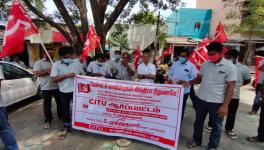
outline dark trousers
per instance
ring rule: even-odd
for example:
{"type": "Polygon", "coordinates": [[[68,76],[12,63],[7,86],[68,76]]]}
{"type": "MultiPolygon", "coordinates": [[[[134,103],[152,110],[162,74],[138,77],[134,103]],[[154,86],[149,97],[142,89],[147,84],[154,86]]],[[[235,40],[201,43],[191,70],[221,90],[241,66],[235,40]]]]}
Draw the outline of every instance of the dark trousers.
{"type": "Polygon", "coordinates": [[[47,123],[51,123],[53,119],[52,110],[52,97],[54,97],[56,102],[57,108],[57,112],[58,118],[61,118],[62,114],[61,116],[61,109],[60,98],[60,94],[59,90],[43,90],[42,93],[43,99],[44,97],[43,106],[44,114],[45,118],[45,122],[47,123]]]}
{"type": "Polygon", "coordinates": [[[252,111],[258,112],[259,108],[260,110],[261,102],[261,92],[262,84],[257,84],[256,89],[256,95],[254,99],[254,102],[252,107],[252,111]]]}
{"type": "Polygon", "coordinates": [[[0,107],[0,136],[5,146],[4,150],[17,150],[19,149],[16,141],[15,136],[8,122],[8,120],[6,110],[4,107],[0,107]]]}
{"type": "Polygon", "coordinates": [[[192,85],[190,91],[190,97],[192,101],[193,105],[194,109],[195,108],[195,104],[196,96],[194,88],[194,85],[192,85]]]}
{"type": "Polygon", "coordinates": [[[70,124],[71,119],[70,114],[70,103],[73,97],[73,93],[72,92],[70,93],[66,93],[60,92],[61,104],[62,115],[62,119],[64,124],[64,128],[70,128],[71,122],[70,124]]]}
{"type": "Polygon", "coordinates": [[[261,109],[259,123],[258,132],[258,136],[257,136],[260,141],[264,141],[264,102],[262,101],[261,105],[261,109]]]}
{"type": "Polygon", "coordinates": [[[207,102],[202,100],[197,97],[195,104],[196,104],[195,110],[196,112],[196,119],[194,125],[194,129],[193,138],[195,142],[199,145],[203,144],[202,143],[203,130],[204,126],[204,122],[208,113],[209,113],[209,118],[212,122],[212,130],[209,141],[208,146],[208,148],[217,148],[220,142],[221,135],[221,131],[223,119],[218,116],[217,112],[219,108],[222,104],[220,103],[213,103],[207,102]]]}
{"type": "Polygon", "coordinates": [[[189,94],[184,94],[183,100],[182,111],[182,116],[181,120],[183,120],[183,119],[185,112],[187,102],[189,94]]]}
{"type": "Polygon", "coordinates": [[[238,109],[239,103],[239,99],[232,99],[228,107],[228,113],[225,126],[225,130],[228,131],[232,131],[234,127],[235,123],[236,115],[238,109]]]}

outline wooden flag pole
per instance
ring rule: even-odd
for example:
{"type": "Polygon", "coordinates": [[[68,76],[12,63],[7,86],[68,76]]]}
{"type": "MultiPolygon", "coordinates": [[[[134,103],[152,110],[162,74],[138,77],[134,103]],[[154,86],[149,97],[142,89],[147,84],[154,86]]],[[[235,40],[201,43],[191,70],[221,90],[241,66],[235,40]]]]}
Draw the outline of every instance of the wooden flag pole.
{"type": "Polygon", "coordinates": [[[42,41],[40,43],[48,57],[51,63],[53,64],[53,60],[51,58],[49,54],[42,41]]]}

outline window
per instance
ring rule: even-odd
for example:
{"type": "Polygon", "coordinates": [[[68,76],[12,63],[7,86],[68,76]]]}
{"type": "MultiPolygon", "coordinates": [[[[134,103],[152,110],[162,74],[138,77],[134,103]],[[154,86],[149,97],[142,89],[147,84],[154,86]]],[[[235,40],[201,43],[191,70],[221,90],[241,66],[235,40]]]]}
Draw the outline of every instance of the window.
{"type": "Polygon", "coordinates": [[[2,63],[4,64],[1,64],[3,72],[5,79],[5,80],[9,80],[18,79],[25,78],[29,77],[29,73],[13,65],[9,64],[2,63]]]}

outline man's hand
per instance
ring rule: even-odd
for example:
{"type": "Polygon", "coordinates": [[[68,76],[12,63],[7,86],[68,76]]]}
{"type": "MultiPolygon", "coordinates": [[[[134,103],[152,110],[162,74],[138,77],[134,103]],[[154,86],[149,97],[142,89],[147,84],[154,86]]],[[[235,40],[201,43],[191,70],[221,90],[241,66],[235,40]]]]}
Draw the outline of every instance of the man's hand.
{"type": "Polygon", "coordinates": [[[187,82],[183,80],[179,80],[178,82],[177,80],[177,84],[182,85],[187,82]]]}
{"type": "Polygon", "coordinates": [[[74,73],[70,73],[65,76],[68,78],[73,78],[77,75],[74,73]]]}
{"type": "Polygon", "coordinates": [[[105,76],[103,74],[99,73],[95,73],[94,76],[98,77],[105,76]]]}
{"type": "Polygon", "coordinates": [[[226,115],[227,117],[228,111],[228,106],[221,105],[218,110],[217,112],[219,117],[224,118],[226,115]]]}

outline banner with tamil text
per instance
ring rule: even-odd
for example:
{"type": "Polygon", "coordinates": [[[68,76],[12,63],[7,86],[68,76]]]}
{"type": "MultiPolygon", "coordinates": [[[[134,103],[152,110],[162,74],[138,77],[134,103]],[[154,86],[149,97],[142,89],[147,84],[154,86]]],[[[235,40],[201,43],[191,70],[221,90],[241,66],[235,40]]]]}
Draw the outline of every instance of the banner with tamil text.
{"type": "Polygon", "coordinates": [[[117,136],[139,140],[160,146],[169,149],[176,150],[178,145],[178,141],[180,129],[181,121],[182,102],[184,90],[182,86],[176,85],[167,85],[143,83],[128,81],[124,81],[90,77],[84,76],[77,76],[75,80],[73,104],[73,116],[72,120],[73,128],[89,132],[111,136],[117,136]]]}

